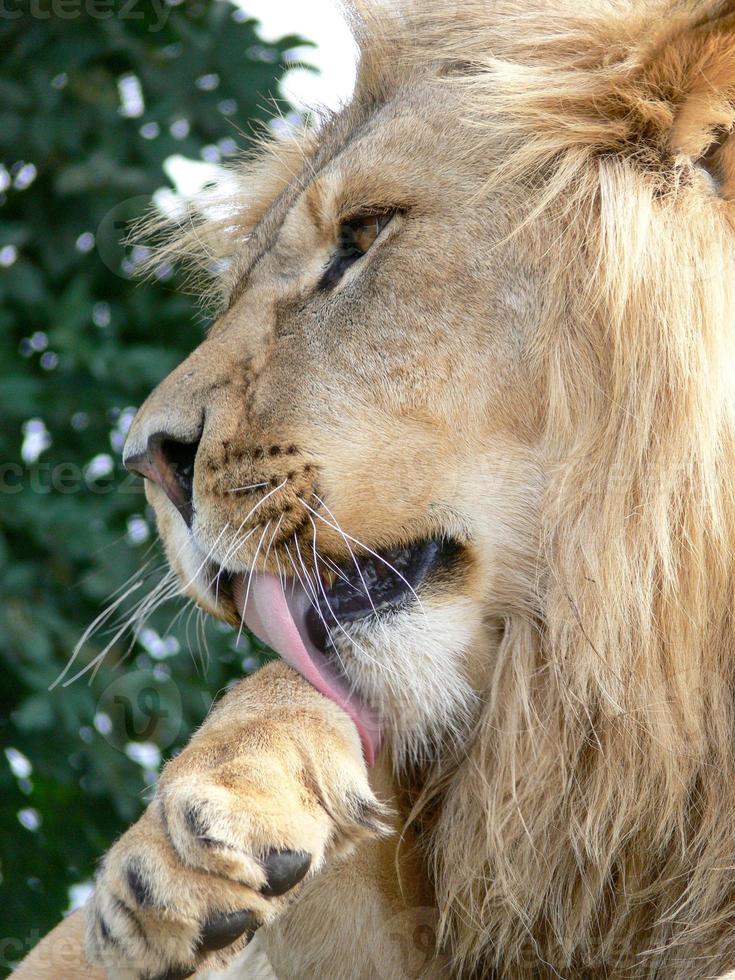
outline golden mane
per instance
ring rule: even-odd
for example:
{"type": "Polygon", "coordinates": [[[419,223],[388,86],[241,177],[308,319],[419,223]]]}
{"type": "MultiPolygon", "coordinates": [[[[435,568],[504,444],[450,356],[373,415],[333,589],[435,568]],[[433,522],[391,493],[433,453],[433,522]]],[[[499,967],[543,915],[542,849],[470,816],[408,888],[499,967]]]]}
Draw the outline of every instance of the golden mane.
{"type": "MultiPolygon", "coordinates": [[[[403,85],[408,59],[433,65],[445,83],[463,88],[468,132],[504,148],[502,165],[489,177],[488,190],[516,180],[528,189],[528,209],[518,216],[519,227],[543,218],[558,263],[558,288],[536,342],[539,383],[545,390],[544,457],[550,462],[536,609],[508,617],[495,675],[469,757],[453,778],[434,841],[434,865],[443,925],[459,967],[517,964],[518,974],[538,968],[538,940],[572,971],[600,961],[632,970],[627,953],[646,939],[652,959],[676,941],[685,972],[698,946],[703,958],[735,908],[732,878],[733,756],[735,489],[734,393],[735,242],[729,196],[702,195],[700,160],[719,133],[735,123],[735,49],[732,4],[596,4],[581,15],[547,4],[441,4],[403,9],[408,40],[393,85],[403,85]]],[[[374,35],[362,91],[386,91],[385,27],[374,35]]],[[[445,787],[450,776],[439,767],[436,780],[445,787]]]]}

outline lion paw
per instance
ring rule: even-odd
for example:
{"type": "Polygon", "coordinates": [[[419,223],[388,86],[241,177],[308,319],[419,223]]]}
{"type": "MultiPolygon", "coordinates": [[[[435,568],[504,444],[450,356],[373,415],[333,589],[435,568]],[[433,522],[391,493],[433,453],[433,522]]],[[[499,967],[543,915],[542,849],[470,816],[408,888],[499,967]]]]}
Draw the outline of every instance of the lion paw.
{"type": "Polygon", "coordinates": [[[387,811],[373,796],[355,732],[347,716],[280,664],[259,673],[267,675],[269,694],[282,693],[266,716],[248,717],[252,694],[246,682],[226,697],[188,747],[165,768],[156,796],[142,817],[112,848],[103,862],[87,914],[87,953],[90,960],[107,968],[111,980],[178,980],[205,966],[218,966],[246,945],[258,927],[273,920],[297,895],[300,883],[317,872],[329,857],[347,852],[360,840],[385,833],[387,811]],[[300,696],[294,705],[292,687],[295,683],[300,696]]]}

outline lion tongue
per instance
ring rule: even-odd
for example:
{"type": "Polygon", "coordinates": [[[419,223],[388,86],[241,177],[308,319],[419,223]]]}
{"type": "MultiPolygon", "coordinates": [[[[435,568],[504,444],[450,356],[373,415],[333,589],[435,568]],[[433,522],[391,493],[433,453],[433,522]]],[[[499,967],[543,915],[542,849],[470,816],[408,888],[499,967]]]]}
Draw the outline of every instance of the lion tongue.
{"type": "Polygon", "coordinates": [[[367,765],[373,765],[380,739],[378,722],[373,712],[351,693],[345,680],[334,670],[308,637],[304,620],[310,603],[303,588],[295,587],[288,595],[277,577],[268,573],[254,573],[246,595],[244,579],[239,576],[234,585],[234,595],[237,606],[246,626],[262,641],[274,650],[318,690],[337,704],[352,718],[360,736],[367,765]]]}

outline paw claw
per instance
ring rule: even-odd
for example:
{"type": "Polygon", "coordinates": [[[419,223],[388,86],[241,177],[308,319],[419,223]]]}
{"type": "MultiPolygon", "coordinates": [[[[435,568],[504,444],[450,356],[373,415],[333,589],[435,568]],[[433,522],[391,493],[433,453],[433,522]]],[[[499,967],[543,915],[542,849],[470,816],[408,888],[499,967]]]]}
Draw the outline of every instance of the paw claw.
{"type": "Polygon", "coordinates": [[[301,881],[308,871],[311,864],[311,856],[304,851],[284,850],[270,850],[263,862],[264,869],[267,877],[267,883],[259,890],[264,897],[275,897],[283,895],[301,881]]]}
{"type": "Polygon", "coordinates": [[[242,910],[211,917],[204,925],[197,949],[202,952],[209,952],[221,949],[230,945],[245,933],[249,933],[248,940],[260,924],[250,910],[242,910]]]}

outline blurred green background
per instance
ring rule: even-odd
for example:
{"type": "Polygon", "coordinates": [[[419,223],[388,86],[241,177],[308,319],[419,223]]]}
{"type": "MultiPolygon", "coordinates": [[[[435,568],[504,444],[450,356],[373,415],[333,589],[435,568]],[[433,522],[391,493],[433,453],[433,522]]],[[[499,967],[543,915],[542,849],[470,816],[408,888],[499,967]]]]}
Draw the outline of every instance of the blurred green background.
{"type": "Polygon", "coordinates": [[[249,640],[201,621],[178,601],[167,603],[135,638],[128,632],[116,638],[114,616],[82,650],[67,680],[115,640],[99,670],[50,690],[84,630],[123,584],[141,582],[117,611],[121,616],[162,577],[162,561],[140,481],[123,473],[119,452],[134,411],[154,385],[199,342],[207,321],[194,300],[178,292],[175,272],[162,266],[153,282],[139,283],[131,273],[139,254],[119,244],[126,220],[141,212],[153,193],[170,185],[162,164],[173,155],[216,163],[249,145],[255,120],[272,118],[279,79],[299,38],[264,45],[244,13],[223,0],[173,0],[163,3],[98,0],[7,1],[0,12],[0,737],[0,970],[6,972],[88,889],[96,861],[118,833],[139,814],[162,757],[184,743],[223,686],[257,666],[263,653],[249,640]]]}

